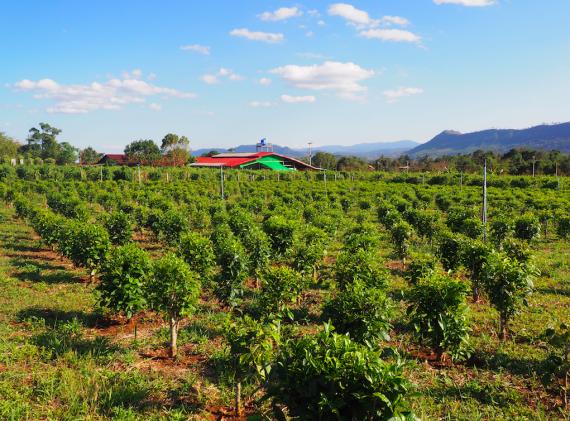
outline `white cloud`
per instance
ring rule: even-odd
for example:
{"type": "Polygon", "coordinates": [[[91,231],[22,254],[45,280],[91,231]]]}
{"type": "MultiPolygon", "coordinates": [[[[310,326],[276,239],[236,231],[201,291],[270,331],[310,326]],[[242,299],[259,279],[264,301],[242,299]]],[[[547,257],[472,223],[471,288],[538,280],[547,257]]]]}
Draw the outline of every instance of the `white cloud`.
{"type": "Polygon", "coordinates": [[[238,81],[243,80],[243,77],[235,73],[233,70],[225,68],[220,68],[218,72],[214,74],[204,74],[201,78],[202,81],[207,84],[212,85],[220,83],[220,78],[226,78],[232,81],[238,81]]]}
{"type": "Polygon", "coordinates": [[[211,85],[217,84],[219,83],[219,79],[218,78],[215,74],[206,74],[202,76],[201,75],[201,80],[205,83],[211,85]]]}
{"type": "Polygon", "coordinates": [[[320,18],[321,15],[319,11],[315,9],[312,9],[307,12],[307,14],[310,16],[316,18],[320,18]]]}
{"type": "Polygon", "coordinates": [[[263,86],[269,86],[272,82],[273,81],[269,78],[264,77],[259,79],[258,83],[263,86]]]}
{"type": "Polygon", "coordinates": [[[360,31],[359,35],[369,39],[379,39],[384,41],[417,43],[421,41],[421,37],[409,31],[400,29],[367,29],[369,30],[360,31]]]}
{"type": "Polygon", "coordinates": [[[271,70],[270,73],[279,75],[284,81],[297,88],[321,91],[326,90],[334,91],[340,96],[346,99],[361,99],[368,89],[360,83],[374,75],[374,71],[365,69],[354,63],[350,62],[343,63],[341,62],[327,61],[322,64],[306,66],[290,65],[279,67],[271,70]]]}
{"type": "Polygon", "coordinates": [[[315,96],[293,96],[285,94],[281,96],[281,100],[285,103],[291,104],[304,103],[313,103],[317,100],[315,96]]]}
{"type": "Polygon", "coordinates": [[[25,79],[12,85],[17,91],[32,92],[35,99],[44,100],[52,100],[53,104],[46,109],[49,113],[83,114],[97,110],[119,110],[130,104],[146,102],[146,98],[157,96],[186,99],[197,97],[194,93],[180,91],[175,89],[157,86],[139,79],[133,78],[136,74],[141,78],[143,73],[136,70],[131,72],[129,77],[121,79],[113,78],[103,83],[95,82],[83,85],[79,84],[69,85],[60,84],[51,79],[44,79],[33,81],[25,79]]]}
{"type": "Polygon", "coordinates": [[[326,24],[324,20],[319,20],[317,23],[318,26],[325,26],[326,24]]]}
{"type": "Polygon", "coordinates": [[[135,69],[130,72],[126,71],[122,73],[122,77],[125,79],[140,79],[142,76],[142,71],[139,69],[135,69]]]}
{"type": "Polygon", "coordinates": [[[391,25],[406,26],[410,24],[409,20],[405,18],[397,16],[386,16],[382,17],[381,21],[387,25],[391,25]]]}
{"type": "Polygon", "coordinates": [[[149,109],[153,110],[154,111],[161,111],[163,106],[157,103],[152,103],[150,104],[149,105],[149,109]]]}
{"type": "Polygon", "coordinates": [[[356,8],[352,5],[345,3],[337,3],[331,5],[328,10],[328,14],[332,16],[336,16],[341,17],[353,24],[359,26],[377,26],[379,23],[379,21],[372,19],[367,12],[356,8]]]}
{"type": "Polygon", "coordinates": [[[298,7],[292,7],[290,8],[284,7],[278,9],[273,12],[265,12],[259,15],[259,18],[264,21],[281,21],[300,16],[303,14],[298,7]]]}
{"type": "Polygon", "coordinates": [[[270,108],[275,106],[276,104],[272,102],[268,101],[251,101],[249,104],[250,107],[255,108],[270,108]]]}
{"type": "Polygon", "coordinates": [[[210,47],[197,44],[194,44],[190,45],[184,45],[180,47],[181,50],[186,51],[190,51],[198,53],[204,55],[210,55],[211,51],[210,47]]]}
{"type": "Polygon", "coordinates": [[[283,34],[279,33],[275,33],[261,32],[251,31],[245,28],[241,28],[239,29],[235,29],[230,32],[230,36],[245,38],[249,40],[259,41],[269,43],[278,43],[283,42],[285,38],[283,34]]]}
{"type": "Polygon", "coordinates": [[[434,0],[434,3],[438,5],[447,4],[455,4],[464,6],[469,7],[482,7],[494,5],[496,2],[496,0],[434,0]]]}
{"type": "Polygon", "coordinates": [[[396,89],[384,91],[383,94],[386,98],[389,103],[393,103],[397,101],[401,98],[416,95],[423,94],[424,90],[420,88],[406,87],[401,87],[396,89]]]}

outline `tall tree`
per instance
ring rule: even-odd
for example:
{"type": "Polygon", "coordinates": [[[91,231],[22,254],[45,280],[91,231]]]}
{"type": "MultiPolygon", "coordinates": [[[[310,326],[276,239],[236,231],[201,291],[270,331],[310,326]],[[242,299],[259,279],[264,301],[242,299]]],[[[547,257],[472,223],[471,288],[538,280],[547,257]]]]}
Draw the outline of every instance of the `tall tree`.
{"type": "Polygon", "coordinates": [[[131,162],[146,165],[151,165],[157,162],[161,158],[161,154],[160,150],[153,140],[150,139],[144,140],[141,139],[133,142],[126,146],[124,151],[127,158],[129,162],[131,162]]]}
{"type": "Polygon", "coordinates": [[[82,164],[93,164],[97,162],[100,158],[101,154],[94,149],[90,146],[80,151],[79,157],[81,165],[82,164]]]}
{"type": "Polygon", "coordinates": [[[167,161],[173,165],[177,166],[180,165],[184,165],[188,161],[190,157],[189,148],[189,139],[185,136],[179,136],[175,134],[169,133],[162,139],[161,150],[163,154],[167,157],[167,161]]]}
{"type": "Polygon", "coordinates": [[[57,159],[60,152],[61,146],[57,141],[57,137],[62,131],[46,123],[39,123],[40,128],[33,127],[29,131],[29,135],[27,139],[27,145],[21,146],[20,151],[24,153],[28,153],[33,157],[40,157],[44,159],[50,158],[57,159]]]}
{"type": "Polygon", "coordinates": [[[16,156],[18,149],[20,145],[13,139],[9,137],[2,132],[0,132],[0,157],[13,158],[16,156]]]}
{"type": "Polygon", "coordinates": [[[332,170],[336,169],[337,163],[337,159],[333,154],[325,152],[319,151],[312,158],[312,164],[317,167],[332,170]]]}

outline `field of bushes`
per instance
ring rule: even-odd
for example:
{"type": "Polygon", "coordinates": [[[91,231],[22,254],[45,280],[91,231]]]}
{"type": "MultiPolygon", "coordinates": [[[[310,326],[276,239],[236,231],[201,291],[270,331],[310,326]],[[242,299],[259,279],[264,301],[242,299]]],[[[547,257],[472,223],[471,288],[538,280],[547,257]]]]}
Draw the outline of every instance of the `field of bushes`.
{"type": "Polygon", "coordinates": [[[218,170],[199,169],[41,166],[0,167],[0,419],[138,419],[299,419],[303,420],[424,419],[569,419],[570,326],[570,185],[567,178],[488,175],[488,224],[482,224],[482,177],[478,175],[362,172],[291,173],[224,171],[223,184],[218,170]]]}

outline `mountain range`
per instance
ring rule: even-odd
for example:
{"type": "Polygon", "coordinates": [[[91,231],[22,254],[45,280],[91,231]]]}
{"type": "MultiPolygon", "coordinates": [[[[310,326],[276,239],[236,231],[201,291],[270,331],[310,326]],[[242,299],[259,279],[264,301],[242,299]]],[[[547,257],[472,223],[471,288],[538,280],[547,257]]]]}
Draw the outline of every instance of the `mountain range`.
{"type": "MultiPolygon", "coordinates": [[[[320,151],[331,153],[338,156],[356,156],[371,160],[383,156],[396,157],[406,153],[413,157],[450,155],[466,153],[470,153],[478,149],[499,152],[505,152],[514,148],[524,148],[554,150],[570,153],[570,122],[557,124],[545,124],[525,129],[492,129],[468,133],[462,133],[451,130],[444,131],[425,143],[421,143],[409,140],[389,142],[362,143],[349,146],[329,145],[315,147],[311,150],[313,154],[320,151]]],[[[308,156],[308,148],[293,149],[285,146],[273,145],[273,151],[280,154],[298,158],[308,156]]],[[[256,152],[256,145],[240,145],[230,150],[237,153],[256,152]]],[[[199,156],[212,150],[222,153],[231,151],[225,148],[208,148],[193,151],[193,156],[199,156]]]]}
{"type": "MultiPolygon", "coordinates": [[[[388,142],[362,143],[349,146],[330,145],[320,146],[312,148],[312,153],[314,154],[319,151],[326,152],[341,156],[356,156],[368,159],[374,159],[383,156],[398,156],[407,151],[420,145],[418,142],[403,140],[404,141],[388,142]]],[[[308,148],[293,149],[285,146],[273,145],[273,151],[276,153],[298,158],[308,156],[308,148]]],[[[256,152],[256,145],[239,145],[230,151],[239,153],[256,152]]],[[[229,152],[229,149],[221,148],[205,148],[192,151],[194,156],[199,156],[214,150],[223,153],[229,152]]]]}
{"type": "Polygon", "coordinates": [[[557,150],[563,152],[570,152],[570,123],[542,125],[520,130],[510,129],[493,129],[463,134],[459,132],[448,130],[441,133],[429,141],[414,148],[406,153],[415,157],[428,155],[433,156],[448,155],[472,152],[479,149],[500,152],[505,152],[514,148],[525,148],[549,150],[557,150]]]}

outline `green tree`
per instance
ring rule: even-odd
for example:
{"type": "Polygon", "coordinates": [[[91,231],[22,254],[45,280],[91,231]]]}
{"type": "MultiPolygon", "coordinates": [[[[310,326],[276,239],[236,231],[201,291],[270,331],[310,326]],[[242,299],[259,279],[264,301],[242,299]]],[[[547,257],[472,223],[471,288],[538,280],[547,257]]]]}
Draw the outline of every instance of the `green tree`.
{"type": "Polygon", "coordinates": [[[90,146],[80,151],[79,156],[79,160],[81,164],[94,164],[99,161],[100,157],[101,159],[102,154],[98,152],[90,146]]]}
{"type": "Polygon", "coordinates": [[[483,269],[483,282],[491,303],[499,313],[499,336],[502,341],[508,337],[508,325],[511,318],[519,312],[522,305],[527,305],[527,298],[531,293],[533,289],[533,279],[537,272],[534,267],[525,262],[521,262],[509,257],[502,253],[494,252],[489,257],[483,269]]]}
{"type": "Polygon", "coordinates": [[[336,170],[337,166],[337,158],[333,154],[325,152],[319,151],[312,158],[312,163],[314,167],[330,170],[336,170]]]}
{"type": "Polygon", "coordinates": [[[117,245],[122,245],[132,240],[133,230],[132,223],[128,214],[121,211],[116,211],[108,214],[104,220],[104,225],[109,234],[110,239],[112,244],[117,245]]]}
{"type": "Polygon", "coordinates": [[[6,158],[11,159],[16,157],[18,149],[20,146],[15,140],[9,137],[4,133],[0,131],[0,158],[6,158]]]}
{"type": "Polygon", "coordinates": [[[168,162],[174,166],[178,166],[186,164],[190,158],[189,145],[189,139],[185,136],[179,136],[175,134],[169,133],[162,139],[161,148],[162,153],[166,156],[168,162]]]}
{"type": "Polygon", "coordinates": [[[162,155],[159,148],[154,141],[149,139],[145,140],[141,139],[133,142],[126,146],[124,152],[129,162],[145,165],[152,165],[159,161],[162,155]]]}
{"type": "Polygon", "coordinates": [[[331,323],[340,334],[349,334],[352,339],[361,343],[377,339],[389,340],[389,332],[391,328],[390,319],[393,314],[393,305],[383,290],[376,288],[371,288],[357,281],[350,289],[340,291],[337,296],[325,303],[322,314],[322,319],[331,323]]]}
{"type": "Polygon", "coordinates": [[[57,153],[55,158],[58,165],[66,165],[75,163],[77,159],[78,155],[78,149],[73,146],[67,142],[63,142],[59,144],[57,153]]]}
{"type": "Polygon", "coordinates": [[[40,129],[34,127],[29,130],[29,135],[27,139],[27,145],[22,146],[19,150],[23,153],[27,153],[34,157],[40,157],[44,159],[50,158],[51,159],[57,159],[60,150],[60,146],[57,141],[57,137],[62,131],[46,123],[39,123],[40,129]]]}
{"type": "Polygon", "coordinates": [[[444,352],[449,352],[453,359],[459,359],[465,357],[468,353],[467,345],[469,329],[467,318],[468,308],[466,304],[467,285],[460,280],[441,275],[434,276],[420,280],[414,285],[408,296],[409,306],[407,310],[409,316],[417,337],[420,341],[432,347],[436,353],[437,359],[441,360],[444,352]]]}
{"type": "Polygon", "coordinates": [[[153,274],[148,284],[148,294],[151,302],[154,309],[163,313],[168,319],[170,323],[170,353],[171,357],[177,357],[177,340],[179,324],[182,317],[191,315],[195,310],[201,289],[201,285],[199,275],[192,271],[188,265],[183,260],[172,253],[170,253],[153,263],[153,274]]]}
{"type": "Polygon", "coordinates": [[[337,165],[337,169],[340,171],[364,171],[368,169],[368,163],[364,159],[353,156],[349,156],[347,157],[342,157],[338,160],[337,165]]]}
{"type": "Polygon", "coordinates": [[[215,260],[215,256],[210,239],[196,232],[186,232],[181,235],[179,244],[178,245],[178,255],[184,259],[187,264],[205,280],[210,280],[212,276],[216,261],[215,260]]]}
{"type": "Polygon", "coordinates": [[[137,312],[145,308],[147,303],[146,298],[146,284],[151,275],[152,266],[148,253],[132,242],[123,246],[112,249],[102,267],[100,281],[97,287],[101,304],[115,312],[122,313],[129,319],[137,312]]]}
{"type": "MultiPolygon", "coordinates": [[[[278,408],[277,404],[286,405],[290,416],[304,420],[364,420],[375,419],[380,420],[403,419],[407,416],[412,417],[404,400],[410,387],[403,372],[404,364],[399,359],[393,362],[383,361],[380,352],[368,346],[357,343],[347,336],[333,333],[331,326],[325,325],[325,329],[320,334],[287,340],[281,347],[271,370],[267,384],[267,395],[273,402],[274,408],[278,408]]],[[[283,413],[276,418],[284,419],[283,413]]]]}
{"type": "Polygon", "coordinates": [[[103,263],[110,246],[110,242],[108,233],[103,226],[95,224],[88,224],[80,222],[75,222],[73,230],[71,234],[73,236],[67,240],[71,242],[71,247],[69,256],[75,265],[88,268],[90,272],[90,277],[93,278],[97,269],[103,263]]]}
{"type": "Polygon", "coordinates": [[[237,416],[241,415],[241,389],[242,383],[246,380],[255,380],[258,378],[262,380],[266,380],[270,372],[275,349],[278,345],[280,341],[280,326],[278,322],[272,322],[268,324],[263,324],[253,319],[247,316],[233,320],[226,328],[226,341],[228,342],[231,361],[236,383],[235,401],[235,405],[237,416]]]}
{"type": "Polygon", "coordinates": [[[288,267],[282,266],[268,269],[262,276],[262,285],[259,297],[259,308],[262,309],[266,316],[274,315],[278,316],[287,310],[287,304],[294,302],[300,295],[304,287],[301,275],[288,267]]]}

